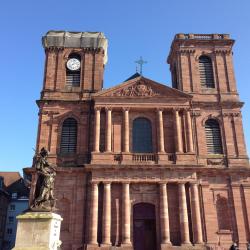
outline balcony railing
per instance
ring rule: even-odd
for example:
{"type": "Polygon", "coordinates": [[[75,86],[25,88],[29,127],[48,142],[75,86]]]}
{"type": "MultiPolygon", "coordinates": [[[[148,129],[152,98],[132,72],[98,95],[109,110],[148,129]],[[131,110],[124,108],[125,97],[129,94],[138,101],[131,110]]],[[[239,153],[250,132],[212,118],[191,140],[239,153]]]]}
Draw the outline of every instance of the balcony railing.
{"type": "Polygon", "coordinates": [[[137,153],[132,155],[132,160],[135,162],[154,162],[158,159],[157,158],[156,154],[145,154],[145,153],[143,154],[137,153]]]}
{"type": "Polygon", "coordinates": [[[197,39],[202,40],[219,39],[229,39],[229,35],[227,34],[178,34],[174,37],[177,39],[197,39]]]}

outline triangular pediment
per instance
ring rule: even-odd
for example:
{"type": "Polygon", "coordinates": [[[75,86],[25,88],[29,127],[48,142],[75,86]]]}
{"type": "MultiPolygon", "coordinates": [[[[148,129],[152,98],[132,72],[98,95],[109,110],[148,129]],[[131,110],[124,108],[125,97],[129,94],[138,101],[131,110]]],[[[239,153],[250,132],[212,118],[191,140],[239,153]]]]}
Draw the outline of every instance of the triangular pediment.
{"type": "Polygon", "coordinates": [[[94,95],[96,97],[101,97],[132,98],[149,98],[156,97],[181,98],[190,99],[193,97],[192,96],[183,92],[151,80],[147,78],[140,76],[135,78],[128,81],[122,83],[113,87],[99,92],[94,95]]]}

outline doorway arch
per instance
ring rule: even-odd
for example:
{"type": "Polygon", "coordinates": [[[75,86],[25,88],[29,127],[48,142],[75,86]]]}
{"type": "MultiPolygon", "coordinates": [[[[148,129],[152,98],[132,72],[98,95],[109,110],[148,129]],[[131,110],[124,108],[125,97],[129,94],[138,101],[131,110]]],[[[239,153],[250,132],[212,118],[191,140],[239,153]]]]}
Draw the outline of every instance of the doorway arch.
{"type": "Polygon", "coordinates": [[[157,249],[156,242],[156,222],[155,207],[153,204],[147,203],[138,203],[133,206],[133,240],[134,250],[155,250],[157,249]]]}

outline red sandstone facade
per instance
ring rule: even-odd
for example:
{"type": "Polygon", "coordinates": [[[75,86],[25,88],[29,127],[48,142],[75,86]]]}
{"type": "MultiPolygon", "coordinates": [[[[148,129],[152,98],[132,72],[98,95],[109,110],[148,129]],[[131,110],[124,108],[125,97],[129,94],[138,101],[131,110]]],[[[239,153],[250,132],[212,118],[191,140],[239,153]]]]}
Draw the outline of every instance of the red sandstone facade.
{"type": "MultiPolygon", "coordinates": [[[[232,48],[234,41],[227,35],[211,35],[177,34],[173,41],[168,58],[175,88],[171,88],[139,75],[110,89],[102,90],[104,64],[106,60],[106,46],[69,43],[77,33],[64,33],[64,44],[46,43],[49,33],[44,38],[46,57],[44,83],[39,104],[39,125],[37,139],[37,150],[46,147],[50,152],[50,161],[57,164],[56,193],[58,212],[63,218],[61,237],[64,250],[77,249],[110,249],[115,246],[119,249],[151,250],[170,249],[174,246],[185,248],[223,247],[228,250],[233,241],[238,242],[240,249],[245,249],[250,237],[250,172],[242,125],[241,108],[243,104],[240,100],[237,92],[232,59],[232,48]],[[134,121],[141,117],[147,119],[151,125],[152,151],[144,153],[134,152],[134,121]],[[68,118],[74,118],[77,123],[76,151],[66,154],[61,152],[63,123],[68,118]],[[66,63],[71,53],[78,54],[81,59],[80,84],[72,87],[66,86],[66,63]],[[216,121],[219,126],[222,152],[211,154],[208,150],[206,134],[206,123],[208,119],[216,121]],[[211,59],[214,86],[207,88],[201,86],[201,72],[199,59],[203,54],[211,59]]],[[[33,192],[36,179],[33,168],[25,169],[33,175],[33,192]]],[[[84,33],[80,33],[81,41],[87,39],[84,33]]],[[[54,36],[59,38],[59,33],[54,32],[54,36]]],[[[106,41],[102,33],[102,42],[106,41]]]]}

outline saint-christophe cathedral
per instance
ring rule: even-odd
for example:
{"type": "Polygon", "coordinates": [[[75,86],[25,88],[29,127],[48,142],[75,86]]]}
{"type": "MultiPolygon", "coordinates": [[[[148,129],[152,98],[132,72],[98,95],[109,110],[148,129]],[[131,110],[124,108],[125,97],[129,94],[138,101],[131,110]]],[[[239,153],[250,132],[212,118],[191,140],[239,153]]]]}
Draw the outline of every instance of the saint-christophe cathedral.
{"type": "MultiPolygon", "coordinates": [[[[55,194],[57,211],[63,218],[61,230],[62,250],[98,250],[119,249],[133,250],[200,249],[228,249],[236,241],[241,249],[245,249],[250,239],[250,172],[242,125],[241,109],[243,105],[238,95],[233,66],[232,49],[234,42],[227,34],[177,34],[174,38],[167,59],[172,77],[172,87],[156,82],[137,73],[114,87],[107,89],[103,88],[104,67],[107,62],[107,40],[102,32],[64,32],[50,31],[42,38],[45,51],[45,66],[44,81],[40,98],[37,102],[39,109],[39,123],[37,139],[37,153],[43,146],[50,152],[48,160],[57,166],[57,174],[55,184],[55,194]]],[[[32,175],[31,200],[34,195],[36,176],[34,168],[26,168],[25,172],[32,175]]]]}

